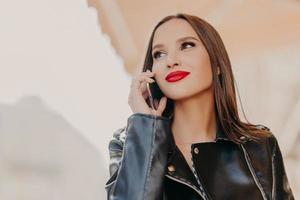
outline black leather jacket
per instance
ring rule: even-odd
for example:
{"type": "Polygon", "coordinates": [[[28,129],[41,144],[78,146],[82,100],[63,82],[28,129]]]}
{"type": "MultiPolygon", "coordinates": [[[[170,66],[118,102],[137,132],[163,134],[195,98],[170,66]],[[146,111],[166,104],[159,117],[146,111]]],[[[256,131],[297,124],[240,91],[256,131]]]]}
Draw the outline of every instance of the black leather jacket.
{"type": "MultiPolygon", "coordinates": [[[[196,143],[191,145],[192,158],[195,168],[190,168],[182,154],[175,144],[170,125],[170,119],[164,117],[160,117],[139,113],[135,113],[128,118],[127,126],[114,132],[113,139],[109,142],[110,164],[110,177],[105,186],[108,200],[181,200],[212,199],[224,200],[228,199],[232,200],[236,199],[267,200],[287,200],[294,199],[293,194],[288,182],[280,149],[276,139],[274,135],[265,139],[263,143],[258,143],[245,137],[241,138],[244,142],[238,145],[231,141],[218,129],[217,136],[215,142],[205,143],[196,143]]],[[[259,128],[268,128],[260,124],[259,128]]]]}

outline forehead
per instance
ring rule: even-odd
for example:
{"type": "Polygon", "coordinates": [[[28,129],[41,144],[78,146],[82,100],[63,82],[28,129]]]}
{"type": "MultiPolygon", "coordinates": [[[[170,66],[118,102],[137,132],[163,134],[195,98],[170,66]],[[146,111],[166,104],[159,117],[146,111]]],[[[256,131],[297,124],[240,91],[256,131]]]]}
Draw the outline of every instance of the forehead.
{"type": "Polygon", "coordinates": [[[196,32],[195,31],[188,22],[183,19],[171,19],[160,26],[156,29],[153,40],[153,46],[156,44],[164,44],[168,42],[169,41],[175,41],[179,38],[185,37],[188,36],[192,36],[196,38],[199,38],[196,32]]]}

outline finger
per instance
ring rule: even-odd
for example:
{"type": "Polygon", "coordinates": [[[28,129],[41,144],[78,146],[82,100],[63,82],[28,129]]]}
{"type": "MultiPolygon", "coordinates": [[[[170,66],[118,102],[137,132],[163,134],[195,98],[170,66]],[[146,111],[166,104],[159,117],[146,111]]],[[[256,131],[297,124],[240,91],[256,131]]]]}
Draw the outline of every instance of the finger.
{"type": "Polygon", "coordinates": [[[155,76],[153,75],[155,74],[151,73],[144,72],[140,74],[135,78],[141,82],[139,83],[144,82],[145,82],[145,79],[148,79],[150,82],[151,83],[155,81],[154,78],[150,78],[155,76]]]}
{"type": "Polygon", "coordinates": [[[146,73],[155,74],[155,72],[151,71],[148,69],[147,68],[146,73]]]}
{"type": "Polygon", "coordinates": [[[140,89],[143,95],[146,94],[147,94],[148,97],[149,92],[147,87],[147,83],[148,84],[150,83],[148,82],[149,83],[143,82],[141,85],[140,89]]]}
{"type": "Polygon", "coordinates": [[[150,83],[154,82],[154,79],[150,77],[145,75],[140,75],[142,76],[137,77],[137,81],[141,82],[139,83],[146,82],[150,82],[150,83]]]}
{"type": "Polygon", "coordinates": [[[154,99],[154,106],[156,110],[157,110],[157,109],[159,105],[159,101],[156,99],[154,99]]]}
{"type": "Polygon", "coordinates": [[[145,99],[149,97],[150,95],[147,87],[147,83],[143,83],[141,87],[142,94],[145,99]]]}
{"type": "Polygon", "coordinates": [[[144,77],[142,78],[141,78],[139,82],[140,82],[140,88],[142,92],[143,93],[147,91],[147,83],[151,83],[155,82],[155,80],[149,77],[144,77]]]}
{"type": "Polygon", "coordinates": [[[146,99],[149,97],[149,93],[146,91],[145,90],[142,94],[143,98],[146,99]]]}
{"type": "Polygon", "coordinates": [[[158,112],[161,113],[163,112],[166,106],[167,102],[167,97],[165,96],[161,98],[157,109],[158,112]]]}
{"type": "Polygon", "coordinates": [[[141,73],[148,76],[154,76],[155,74],[155,72],[152,72],[148,70],[148,71],[141,73]]]}
{"type": "Polygon", "coordinates": [[[142,75],[151,76],[152,76],[156,73],[149,71],[151,70],[146,70],[148,71],[139,72],[135,73],[133,77],[138,77],[142,75]]]}
{"type": "Polygon", "coordinates": [[[147,82],[152,83],[155,81],[151,78],[146,76],[140,76],[138,77],[137,77],[133,79],[131,84],[131,88],[138,89],[142,87],[144,88],[147,87],[142,85],[145,81],[145,83],[147,82]]]}

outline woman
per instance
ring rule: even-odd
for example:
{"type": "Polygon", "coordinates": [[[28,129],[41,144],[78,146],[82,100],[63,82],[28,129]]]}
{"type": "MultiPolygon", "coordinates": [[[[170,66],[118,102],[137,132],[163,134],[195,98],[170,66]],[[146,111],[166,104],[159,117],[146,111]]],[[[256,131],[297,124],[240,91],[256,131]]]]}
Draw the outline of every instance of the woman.
{"type": "Polygon", "coordinates": [[[142,72],[133,78],[128,102],[134,114],[128,118],[127,126],[116,131],[109,145],[110,157],[110,178],[106,184],[107,195],[108,199],[141,200],[145,199],[154,200],[167,199],[171,200],[210,199],[230,200],[237,199],[265,200],[270,199],[294,199],[286,174],[280,149],[275,137],[268,128],[262,125],[255,125],[241,121],[238,114],[232,69],[225,47],[217,31],[210,24],[195,16],[181,13],[174,16],[167,16],[157,24],[152,33],[149,43],[142,72]],[[151,92],[154,98],[154,107],[150,107],[150,96],[147,90],[146,83],[151,83],[151,92]]]}

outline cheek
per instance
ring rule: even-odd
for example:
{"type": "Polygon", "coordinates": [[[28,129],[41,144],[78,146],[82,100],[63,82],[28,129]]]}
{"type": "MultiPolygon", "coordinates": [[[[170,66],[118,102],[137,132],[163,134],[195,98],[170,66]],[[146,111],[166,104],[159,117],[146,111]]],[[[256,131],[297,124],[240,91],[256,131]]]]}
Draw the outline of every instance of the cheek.
{"type": "Polygon", "coordinates": [[[198,56],[194,56],[190,57],[192,59],[186,60],[186,61],[189,66],[193,66],[192,67],[191,71],[192,69],[193,77],[197,80],[193,80],[199,84],[196,85],[200,85],[205,87],[211,84],[212,82],[212,69],[210,61],[209,56],[205,54],[202,54],[200,57],[198,53],[198,56]]]}
{"type": "Polygon", "coordinates": [[[159,83],[159,79],[160,81],[163,75],[163,69],[161,65],[156,63],[157,64],[153,64],[152,68],[152,72],[156,73],[155,74],[155,78],[159,83]]]}
{"type": "Polygon", "coordinates": [[[213,78],[212,77],[212,71],[210,66],[207,66],[200,75],[200,79],[203,85],[211,85],[212,83],[213,78]]]}
{"type": "Polygon", "coordinates": [[[205,62],[199,62],[198,66],[198,70],[195,70],[196,73],[195,74],[198,78],[198,82],[200,82],[205,85],[206,84],[210,84],[212,81],[212,70],[211,66],[209,62],[203,61],[205,62]]]}
{"type": "MultiPolygon", "coordinates": [[[[195,64],[193,65],[204,67],[210,66],[210,59],[208,54],[206,50],[204,49],[199,49],[198,51],[192,52],[190,56],[189,57],[190,62],[192,62],[195,64]]],[[[186,60],[187,62],[189,61],[187,60],[186,60]]]]}
{"type": "Polygon", "coordinates": [[[153,61],[152,68],[153,71],[157,71],[161,70],[161,69],[163,65],[163,60],[161,59],[157,59],[159,60],[153,61]]]}
{"type": "Polygon", "coordinates": [[[155,74],[155,80],[159,87],[163,87],[161,86],[163,85],[165,80],[164,81],[164,77],[163,73],[159,72],[161,71],[156,71],[155,74]]]}
{"type": "Polygon", "coordinates": [[[195,70],[198,71],[200,73],[207,75],[211,75],[212,72],[210,59],[208,53],[205,51],[201,51],[196,54],[190,57],[190,59],[186,61],[189,62],[190,62],[191,66],[195,67],[199,70],[195,70]]]}

